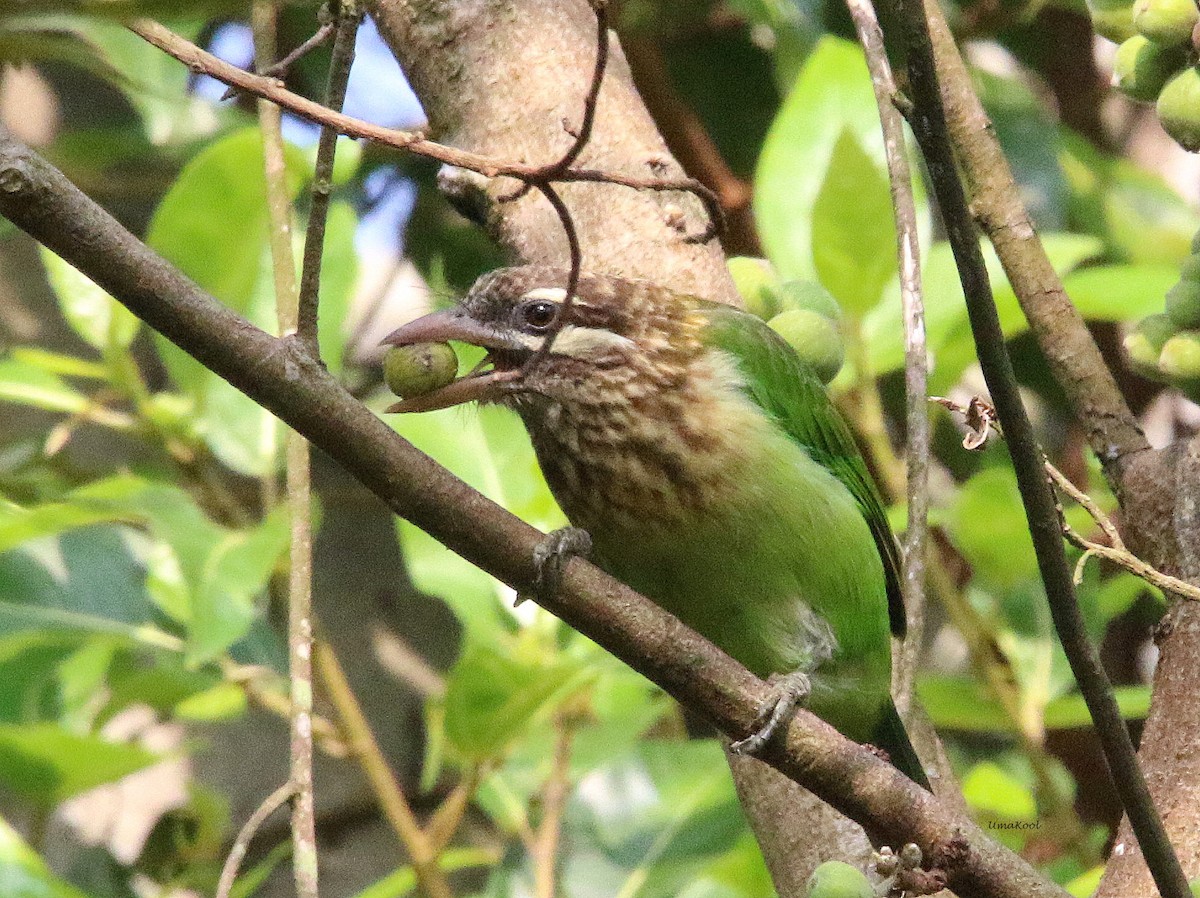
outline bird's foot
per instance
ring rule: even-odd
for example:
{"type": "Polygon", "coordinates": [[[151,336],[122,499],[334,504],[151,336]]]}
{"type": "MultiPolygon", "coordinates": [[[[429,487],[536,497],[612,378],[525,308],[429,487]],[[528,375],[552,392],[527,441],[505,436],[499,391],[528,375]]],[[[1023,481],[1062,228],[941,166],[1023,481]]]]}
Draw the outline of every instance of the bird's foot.
{"type": "Polygon", "coordinates": [[[746,738],[731,744],[730,750],[738,754],[755,755],[762,749],[778,728],[796,708],[804,703],[811,693],[811,681],[804,671],[795,671],[787,674],[774,674],[767,680],[772,692],[759,708],[757,720],[759,729],[746,738]]]}
{"type": "MultiPolygon", "coordinates": [[[[533,559],[537,573],[534,586],[536,598],[545,599],[553,598],[559,590],[565,564],[573,557],[588,557],[592,549],[592,541],[590,535],[583,529],[572,527],[565,527],[552,532],[534,549],[533,559]]],[[[515,604],[520,604],[528,596],[518,596],[515,604]]]]}

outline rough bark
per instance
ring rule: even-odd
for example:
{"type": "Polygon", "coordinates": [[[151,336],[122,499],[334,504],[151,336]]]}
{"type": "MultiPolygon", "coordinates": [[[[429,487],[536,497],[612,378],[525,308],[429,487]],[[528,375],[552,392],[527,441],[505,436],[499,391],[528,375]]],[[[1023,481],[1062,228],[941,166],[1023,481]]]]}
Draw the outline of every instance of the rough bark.
{"type": "MultiPolygon", "coordinates": [[[[459,148],[532,163],[550,163],[570,146],[572,138],[563,127],[576,128],[595,59],[595,17],[587,3],[540,0],[369,0],[366,5],[425,108],[432,137],[459,148]]],[[[702,232],[706,220],[702,205],[691,195],[643,192],[606,184],[564,184],[560,190],[575,220],[584,252],[585,270],[648,279],[716,300],[738,302],[717,241],[698,246],[684,242],[671,207],[684,211],[686,233],[702,232]]],[[[577,164],[639,176],[682,175],[632,84],[627,63],[614,35],[610,35],[612,55],[599,101],[593,135],[577,164]]],[[[547,201],[534,191],[513,202],[495,202],[521,185],[508,178],[485,182],[473,175],[451,173],[442,180],[452,190],[475,193],[482,190],[488,230],[516,261],[565,265],[568,257],[563,231],[547,201]]]]}

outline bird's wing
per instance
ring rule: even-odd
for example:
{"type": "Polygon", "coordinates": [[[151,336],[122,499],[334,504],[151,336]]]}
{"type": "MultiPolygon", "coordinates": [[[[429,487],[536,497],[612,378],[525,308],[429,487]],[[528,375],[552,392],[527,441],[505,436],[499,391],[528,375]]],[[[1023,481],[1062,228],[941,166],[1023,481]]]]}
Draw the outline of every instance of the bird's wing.
{"type": "Polygon", "coordinates": [[[707,343],[734,356],[742,372],[749,397],[775,419],[786,433],[807,450],[811,457],[835,475],[853,495],[871,531],[884,564],[891,629],[896,636],[904,636],[906,621],[900,586],[900,561],[898,547],[886,516],[884,503],[847,425],[833,405],[820,379],[786,342],[759,318],[725,305],[697,301],[708,322],[707,343]]]}

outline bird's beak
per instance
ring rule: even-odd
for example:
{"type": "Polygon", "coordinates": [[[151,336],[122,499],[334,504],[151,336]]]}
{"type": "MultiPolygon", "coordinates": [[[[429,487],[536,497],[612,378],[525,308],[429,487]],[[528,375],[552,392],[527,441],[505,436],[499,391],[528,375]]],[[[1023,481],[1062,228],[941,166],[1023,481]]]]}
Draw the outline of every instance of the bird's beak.
{"type": "MultiPolygon", "coordinates": [[[[428,314],[400,327],[384,338],[381,344],[395,346],[453,341],[464,342],[490,350],[516,348],[510,338],[456,308],[428,314]]],[[[501,398],[521,375],[521,369],[503,370],[485,369],[493,360],[490,354],[479,365],[465,376],[426,394],[405,399],[387,408],[388,413],[420,412],[437,410],[473,401],[493,401],[501,398]]]]}

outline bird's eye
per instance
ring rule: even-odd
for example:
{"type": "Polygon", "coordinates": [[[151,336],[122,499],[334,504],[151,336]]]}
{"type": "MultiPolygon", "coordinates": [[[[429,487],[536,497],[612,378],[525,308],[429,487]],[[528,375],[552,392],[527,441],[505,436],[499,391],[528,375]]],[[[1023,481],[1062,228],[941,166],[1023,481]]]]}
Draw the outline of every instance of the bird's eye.
{"type": "Polygon", "coordinates": [[[523,323],[529,330],[538,332],[547,330],[554,322],[557,317],[559,309],[558,304],[545,300],[536,300],[524,304],[520,308],[520,316],[523,323]]]}

